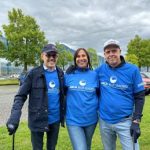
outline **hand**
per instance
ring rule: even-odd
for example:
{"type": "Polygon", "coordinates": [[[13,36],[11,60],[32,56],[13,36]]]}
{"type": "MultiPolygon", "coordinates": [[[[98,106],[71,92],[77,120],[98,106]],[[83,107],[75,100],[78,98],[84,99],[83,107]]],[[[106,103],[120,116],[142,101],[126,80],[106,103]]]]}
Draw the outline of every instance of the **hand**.
{"type": "Polygon", "coordinates": [[[10,123],[6,124],[8,132],[9,132],[9,135],[11,135],[15,133],[18,127],[18,125],[10,124],[8,124],[10,123]]]}
{"type": "Polygon", "coordinates": [[[132,122],[130,129],[130,133],[133,138],[133,142],[136,143],[137,143],[137,139],[138,139],[141,133],[140,130],[139,123],[132,122]]]}

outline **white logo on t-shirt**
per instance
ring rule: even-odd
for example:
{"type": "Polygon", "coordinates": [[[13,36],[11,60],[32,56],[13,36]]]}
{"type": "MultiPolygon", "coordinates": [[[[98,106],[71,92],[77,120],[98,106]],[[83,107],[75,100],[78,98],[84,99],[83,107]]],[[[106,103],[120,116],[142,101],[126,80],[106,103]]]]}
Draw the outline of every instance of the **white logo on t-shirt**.
{"type": "Polygon", "coordinates": [[[110,82],[113,83],[113,84],[117,82],[117,77],[115,76],[111,76],[110,78],[110,82]]]}
{"type": "Polygon", "coordinates": [[[55,86],[55,82],[54,81],[50,81],[49,84],[50,88],[54,88],[55,86]]]}
{"type": "Polygon", "coordinates": [[[80,86],[85,86],[86,85],[86,81],[84,80],[80,80],[79,82],[80,86]]]}

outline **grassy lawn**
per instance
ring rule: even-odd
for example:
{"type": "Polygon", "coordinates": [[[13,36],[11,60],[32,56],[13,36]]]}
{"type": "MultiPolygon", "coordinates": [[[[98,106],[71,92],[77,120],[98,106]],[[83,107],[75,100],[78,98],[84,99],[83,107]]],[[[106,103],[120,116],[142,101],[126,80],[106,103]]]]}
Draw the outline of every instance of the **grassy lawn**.
{"type": "Polygon", "coordinates": [[[19,84],[18,79],[3,79],[5,80],[0,80],[0,86],[3,85],[18,85],[19,84]]]}
{"type": "MultiPolygon", "coordinates": [[[[141,130],[142,134],[140,138],[139,139],[141,150],[150,150],[150,137],[149,139],[150,131],[150,96],[147,96],[146,99],[144,110],[144,114],[141,125],[141,130]]],[[[21,123],[17,131],[15,139],[15,150],[31,150],[30,135],[30,133],[26,122],[22,122],[24,123],[21,123]]],[[[57,150],[72,150],[71,146],[67,132],[66,128],[61,128],[59,136],[59,138],[57,146],[57,150]]],[[[4,127],[0,127],[0,150],[10,150],[11,148],[12,140],[12,136],[9,136],[5,127],[3,126],[4,127]]],[[[100,139],[99,130],[99,125],[98,125],[95,132],[92,143],[92,150],[102,150],[102,144],[100,139]]],[[[121,150],[121,147],[118,141],[117,142],[117,150],[121,150]]],[[[44,150],[46,150],[45,148],[45,144],[44,146],[44,150]]]]}

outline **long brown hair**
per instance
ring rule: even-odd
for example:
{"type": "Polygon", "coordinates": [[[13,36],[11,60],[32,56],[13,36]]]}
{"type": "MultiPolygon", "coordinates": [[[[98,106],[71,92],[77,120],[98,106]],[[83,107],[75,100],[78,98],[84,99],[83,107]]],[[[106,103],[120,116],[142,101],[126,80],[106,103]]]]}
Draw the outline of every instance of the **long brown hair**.
{"type": "Polygon", "coordinates": [[[88,59],[88,68],[92,69],[91,60],[90,62],[90,57],[86,49],[84,48],[78,48],[75,53],[74,56],[74,63],[75,67],[77,67],[76,60],[78,54],[80,50],[83,50],[85,52],[88,59]]]}

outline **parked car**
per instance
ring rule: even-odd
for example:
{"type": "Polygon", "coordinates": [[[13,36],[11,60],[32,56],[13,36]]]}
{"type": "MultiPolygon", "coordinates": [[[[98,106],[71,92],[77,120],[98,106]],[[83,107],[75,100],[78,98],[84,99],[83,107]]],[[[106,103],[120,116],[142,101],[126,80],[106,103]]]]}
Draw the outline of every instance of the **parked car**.
{"type": "Polygon", "coordinates": [[[12,74],[11,73],[10,78],[17,78],[15,79],[19,78],[19,74],[12,74]]]}
{"type": "Polygon", "coordinates": [[[144,84],[145,89],[145,93],[146,95],[150,94],[150,72],[141,72],[141,74],[144,84]]]}

